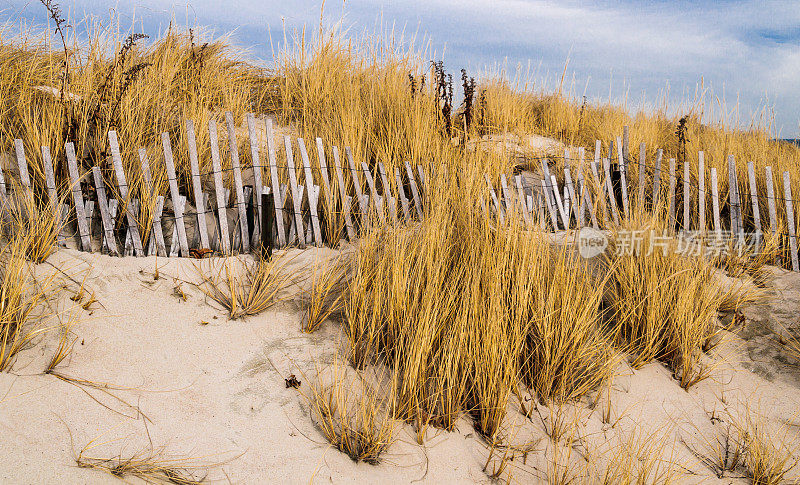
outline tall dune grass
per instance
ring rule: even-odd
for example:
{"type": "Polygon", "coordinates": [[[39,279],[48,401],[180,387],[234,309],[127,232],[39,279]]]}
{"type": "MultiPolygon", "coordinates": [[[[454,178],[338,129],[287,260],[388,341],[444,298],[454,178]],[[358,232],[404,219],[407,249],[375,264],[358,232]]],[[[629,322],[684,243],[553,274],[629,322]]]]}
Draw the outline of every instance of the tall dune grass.
{"type": "MultiPolygon", "coordinates": [[[[598,309],[603,288],[592,284],[588,270],[573,252],[553,246],[544,234],[526,230],[516,221],[494,228],[476,200],[483,195],[481,170],[449,174],[450,180],[472,197],[440,187],[433,187],[430,214],[423,223],[373,232],[360,241],[345,311],[352,363],[359,367],[376,360],[385,362],[392,372],[392,397],[395,415],[422,428],[428,424],[450,429],[463,411],[474,415],[477,430],[486,436],[493,436],[505,415],[509,396],[528,387],[535,398],[544,401],[562,401],[580,397],[610,379],[613,363],[612,348],[600,329],[598,309]]],[[[445,174],[433,184],[444,184],[449,175],[445,174]]]]}

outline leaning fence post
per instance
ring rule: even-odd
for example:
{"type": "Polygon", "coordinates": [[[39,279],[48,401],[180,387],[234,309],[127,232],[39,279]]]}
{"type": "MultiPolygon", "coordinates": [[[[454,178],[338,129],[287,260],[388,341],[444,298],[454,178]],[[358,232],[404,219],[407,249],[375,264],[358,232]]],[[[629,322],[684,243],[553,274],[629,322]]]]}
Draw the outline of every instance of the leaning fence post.
{"type": "MultiPolygon", "coordinates": [[[[406,196],[405,190],[403,184],[401,174],[399,168],[395,167],[394,173],[397,186],[398,194],[404,217],[406,223],[410,222],[409,206],[409,202],[406,196]]],[[[484,199],[481,199],[482,204],[484,199]]]]}
{"type": "Polygon", "coordinates": [[[386,171],[382,162],[377,163],[377,171],[380,176],[384,193],[384,198],[390,214],[394,223],[398,222],[396,201],[394,197],[392,197],[391,190],[386,171]]]}
{"type": "Polygon", "coordinates": [[[121,199],[125,202],[127,223],[133,239],[134,248],[138,256],[145,256],[138,228],[138,222],[133,209],[132,201],[129,197],[128,187],[122,163],[117,135],[116,131],[108,131],[109,143],[112,155],[112,159],[114,167],[121,199]]]}
{"type": "Polygon", "coordinates": [[[310,161],[304,141],[301,137],[297,139],[303,165],[303,170],[306,188],[307,197],[312,226],[314,240],[317,247],[321,247],[323,243],[322,240],[322,235],[319,222],[318,209],[318,198],[313,189],[314,184],[312,168],[311,169],[310,161]]]}
{"type": "Polygon", "coordinates": [[[85,215],[85,210],[84,201],[80,184],[81,177],[79,175],[77,165],[77,159],[75,154],[74,145],[70,142],[66,142],[65,148],[68,166],[72,187],[72,191],[75,208],[78,230],[83,250],[88,252],[92,252],[91,240],[85,215]]]}
{"type": "Polygon", "coordinates": [[[274,197],[272,193],[261,193],[261,205],[262,209],[261,220],[262,259],[269,260],[271,257],[274,246],[272,230],[272,222],[274,218],[274,197]]]}
{"type": "MultiPolygon", "coordinates": [[[[161,221],[161,210],[163,210],[163,196],[160,195],[155,198],[156,202],[156,207],[154,208],[152,220],[153,236],[151,236],[151,242],[154,238],[155,242],[156,254],[163,256],[167,256],[161,221]]],[[[146,151],[144,148],[139,148],[139,154],[143,177],[147,189],[151,199],[153,195],[153,187],[151,174],[146,151]]]]}
{"type": "Polygon", "coordinates": [[[792,268],[795,272],[800,271],[800,266],[798,262],[798,251],[795,228],[795,220],[792,202],[792,195],[790,181],[790,175],[788,171],[784,171],[783,174],[784,196],[786,205],[786,214],[791,256],[792,268]]]}
{"type": "Polygon", "coordinates": [[[338,148],[337,146],[333,146],[332,149],[337,180],[338,182],[338,187],[342,205],[342,211],[344,215],[345,223],[345,227],[348,239],[352,244],[356,237],[350,207],[350,203],[346,191],[338,148]]]}
{"type": "MultiPolygon", "coordinates": [[[[177,180],[169,135],[167,132],[162,132],[162,145],[167,173],[173,205],[174,221],[174,225],[177,229],[178,240],[183,257],[189,257],[188,243],[184,221],[184,206],[179,200],[180,195],[177,180]]],[[[171,248],[176,247],[174,239],[171,244],[171,248]]]]}
{"type": "Polygon", "coordinates": [[[27,210],[32,210],[34,206],[33,194],[31,186],[27,163],[25,157],[23,141],[20,139],[15,139],[15,146],[16,156],[19,172],[20,182],[23,188],[28,205],[25,209],[27,215],[29,218],[31,214],[27,214],[27,210]]]}
{"type": "Polygon", "coordinates": [[[416,184],[414,175],[410,163],[406,160],[405,165],[406,171],[416,210],[419,220],[422,221],[423,217],[423,208],[419,196],[418,189],[416,184]]]}
{"type": "Polygon", "coordinates": [[[99,167],[95,166],[92,169],[100,212],[103,231],[106,241],[106,246],[113,255],[118,255],[118,251],[115,238],[113,224],[109,210],[104,184],[99,167]]]}

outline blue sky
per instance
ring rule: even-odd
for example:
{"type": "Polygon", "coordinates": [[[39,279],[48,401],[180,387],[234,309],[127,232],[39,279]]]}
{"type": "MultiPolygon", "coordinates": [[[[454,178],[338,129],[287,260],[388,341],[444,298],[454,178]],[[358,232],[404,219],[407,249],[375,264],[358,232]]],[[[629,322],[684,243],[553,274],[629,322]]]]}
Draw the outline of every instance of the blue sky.
{"type": "MultiPolygon", "coordinates": [[[[533,78],[554,88],[569,57],[568,76],[579,96],[585,91],[590,100],[622,100],[627,96],[629,107],[650,109],[666,91],[669,105],[676,110],[681,99],[691,99],[701,79],[715,96],[706,103],[707,109],[725,104],[730,119],[738,102],[739,122],[746,126],[765,104],[775,109],[774,133],[784,138],[800,136],[800,0],[771,1],[715,1],[655,0],[637,1],[455,0],[402,1],[388,0],[326,1],[324,14],[329,25],[341,20],[351,32],[378,31],[394,26],[395,30],[427,39],[452,73],[465,66],[471,73],[491,71],[505,65],[511,72],[520,64],[525,72],[530,64],[533,78]]],[[[119,16],[125,26],[135,20],[147,33],[156,34],[167,26],[173,14],[179,24],[208,26],[218,34],[234,31],[235,42],[251,48],[252,56],[271,61],[269,31],[275,44],[281,43],[284,26],[290,32],[305,25],[312,29],[318,26],[321,2],[302,0],[177,1],[163,0],[134,0],[126,2],[107,2],[96,0],[75,0],[61,4],[76,19],[90,13],[106,20],[112,15],[119,16]]],[[[0,0],[0,19],[42,23],[45,19],[39,0],[0,0]]]]}

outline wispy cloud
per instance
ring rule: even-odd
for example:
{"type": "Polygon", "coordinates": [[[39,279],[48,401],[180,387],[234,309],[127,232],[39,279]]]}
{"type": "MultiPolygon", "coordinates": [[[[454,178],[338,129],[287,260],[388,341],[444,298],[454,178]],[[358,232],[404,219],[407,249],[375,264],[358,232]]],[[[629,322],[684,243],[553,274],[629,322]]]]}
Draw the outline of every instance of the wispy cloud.
{"type": "MultiPolygon", "coordinates": [[[[701,78],[731,105],[739,101],[742,120],[747,120],[767,100],[775,106],[776,130],[783,136],[798,136],[800,114],[800,12],[795,1],[718,1],[658,0],[640,1],[454,0],[350,0],[326,3],[325,15],[329,23],[344,18],[345,25],[360,30],[389,25],[425,35],[438,53],[445,52],[445,61],[453,71],[464,66],[475,72],[505,62],[512,67],[519,63],[540,66],[539,74],[560,75],[567,55],[577,83],[592,97],[608,97],[609,86],[616,97],[628,92],[634,97],[655,98],[657,91],[669,85],[675,102],[684,91],[692,92],[701,78]]],[[[113,11],[125,21],[136,19],[150,29],[166,28],[172,15],[180,23],[207,25],[220,33],[235,29],[238,42],[252,46],[254,54],[266,59],[271,55],[267,33],[271,31],[276,42],[282,39],[282,29],[315,28],[320,18],[320,1],[244,0],[222,4],[213,0],[197,0],[185,3],[162,0],[139,0],[116,4],[113,11]]],[[[6,18],[42,19],[38,3],[31,0],[0,0],[6,18]]],[[[108,4],[99,0],[73,0],[72,12],[76,18],[88,14],[109,16],[108,4]]]]}

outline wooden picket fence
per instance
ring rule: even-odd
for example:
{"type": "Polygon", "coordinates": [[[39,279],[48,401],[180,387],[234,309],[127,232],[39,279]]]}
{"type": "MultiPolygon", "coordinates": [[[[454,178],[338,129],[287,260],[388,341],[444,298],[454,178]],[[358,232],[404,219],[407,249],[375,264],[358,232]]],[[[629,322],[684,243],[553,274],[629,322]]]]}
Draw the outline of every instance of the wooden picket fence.
{"type": "MultiPolygon", "coordinates": [[[[66,142],[65,151],[73,204],[60,206],[49,148],[41,147],[47,199],[67,229],[58,237],[62,246],[68,237],[77,237],[79,248],[91,252],[97,240],[101,251],[113,255],[147,255],[196,257],[214,247],[220,254],[245,253],[271,247],[322,245],[329,243],[324,232],[325,208],[338,207],[348,241],[354,242],[370,217],[383,224],[423,219],[428,172],[418,165],[416,172],[408,162],[390,174],[381,162],[372,167],[365,162],[356,163],[349,147],[344,148],[347,167],[343,168],[336,145],[327,150],[321,138],[316,138],[317,166],[313,167],[303,138],[296,139],[301,161],[296,166],[292,138],[283,136],[285,165],[278,166],[278,153],[271,120],[266,119],[267,161],[261,162],[255,116],[246,116],[252,164],[243,168],[240,162],[233,115],[229,111],[226,116],[231,168],[222,169],[216,122],[212,119],[208,123],[212,172],[200,173],[193,121],[185,122],[195,211],[185,211],[187,196],[180,193],[169,134],[163,133],[161,139],[172,214],[165,215],[165,196],[157,196],[148,241],[143,241],[139,228],[139,201],[130,196],[116,131],[107,132],[118,197],[112,197],[97,165],[82,176],[73,144],[66,142]],[[232,171],[234,199],[229,205],[230,194],[223,180],[232,171]],[[186,226],[186,218],[195,218],[195,236],[190,242],[186,226]],[[213,179],[213,194],[204,193],[202,179],[209,176],[213,179]],[[120,212],[124,212],[122,244],[117,240],[120,212]],[[252,186],[243,185],[243,170],[252,170],[252,186]],[[172,236],[166,239],[163,224],[172,221],[172,236]],[[236,212],[233,228],[228,225],[228,208],[236,212]],[[207,215],[213,216],[214,231],[209,230],[207,215]],[[262,171],[269,174],[269,187],[262,179],[262,171]],[[321,189],[329,204],[320,204],[321,189]],[[278,171],[286,173],[286,183],[282,183],[278,171]],[[326,153],[333,155],[332,167],[328,164],[326,153]]],[[[707,185],[703,152],[698,153],[696,183],[691,180],[689,161],[683,163],[682,191],[676,193],[679,181],[675,159],[670,159],[668,173],[662,174],[662,150],[657,151],[655,164],[647,164],[645,145],[640,146],[638,161],[629,157],[628,130],[626,126],[621,136],[607,145],[607,157],[602,157],[602,143],[597,140],[593,158],[587,166],[583,148],[577,148],[577,158],[565,149],[561,181],[551,170],[551,156],[527,160],[542,168],[537,183],[530,183],[532,172],[514,174],[514,187],[510,187],[505,173],[500,175],[497,191],[488,173],[486,199],[480,201],[485,212],[503,224],[510,211],[518,211],[524,224],[551,231],[578,229],[589,226],[600,229],[612,227],[647,203],[650,208],[666,205],[669,229],[721,235],[724,230],[742,240],[747,229],[763,235],[759,201],[766,200],[769,214],[769,231],[779,231],[777,201],[785,204],[786,237],[793,271],[799,271],[792,193],[788,171],[783,173],[783,198],[775,195],[771,167],[765,167],[764,180],[767,194],[759,194],[753,162],[749,163],[745,186],[749,189],[752,220],[743,221],[742,204],[747,203],[741,193],[734,157],[728,159],[729,202],[727,207],[730,222],[726,229],[721,218],[717,169],[711,168],[707,185]],[[631,164],[638,165],[638,181],[627,179],[631,164]],[[707,203],[711,198],[711,228],[707,223],[707,203]],[[573,180],[572,164],[578,164],[573,180]]],[[[33,192],[22,140],[14,140],[21,195],[33,199],[33,192]]],[[[138,149],[142,178],[150,194],[153,184],[146,149],[138,149]]],[[[0,214],[9,207],[8,186],[0,169],[0,214]]]]}
{"type": "Polygon", "coordinates": [[[729,198],[727,209],[730,221],[727,228],[722,220],[716,168],[711,168],[708,188],[703,151],[698,152],[697,183],[692,180],[689,160],[683,163],[683,176],[676,175],[676,159],[668,159],[668,174],[662,174],[662,150],[657,150],[655,164],[647,164],[645,143],[640,144],[638,161],[630,157],[628,143],[628,128],[624,127],[622,136],[608,144],[608,157],[602,157],[602,141],[596,140],[593,160],[588,163],[591,174],[584,175],[585,153],[583,148],[577,148],[577,158],[571,157],[570,150],[564,150],[563,184],[550,171],[552,156],[535,159],[541,163],[540,185],[523,185],[521,174],[515,175],[516,194],[509,188],[506,176],[501,174],[499,196],[487,174],[486,178],[493,214],[502,222],[508,210],[520,211],[526,224],[538,223],[542,229],[555,231],[574,229],[590,226],[599,229],[617,226],[623,218],[631,217],[633,210],[642,210],[646,203],[650,210],[661,205],[667,210],[667,230],[675,234],[679,226],[684,235],[693,232],[703,237],[710,233],[709,241],[721,241],[723,232],[729,233],[733,244],[746,243],[746,230],[750,230],[751,240],[757,249],[764,233],[760,210],[761,203],[765,201],[769,211],[769,231],[785,238],[792,269],[799,272],[797,240],[790,174],[784,170],[782,175],[783,197],[775,194],[772,167],[766,166],[764,170],[765,195],[758,193],[757,175],[752,162],[747,163],[747,179],[740,185],[734,156],[728,156],[729,198]],[[748,187],[752,220],[744,220],[742,207],[749,202],[739,193],[742,185],[748,187]],[[776,203],[785,204],[785,230],[781,229],[776,203]],[[638,181],[628,180],[629,167],[634,164],[638,167],[638,181]],[[713,225],[709,229],[706,211],[710,195],[713,225]],[[571,166],[574,161],[579,166],[573,183],[571,166]],[[683,185],[679,195],[677,191],[679,181],[683,185]],[[652,184],[649,188],[647,182],[652,174],[652,184]],[[664,183],[669,186],[664,196],[664,183]],[[682,211],[682,221],[677,217],[682,211]],[[634,199],[638,205],[633,207],[634,199]]]}
{"type": "MultiPolygon", "coordinates": [[[[337,184],[332,184],[323,140],[316,138],[318,166],[313,168],[304,140],[284,136],[285,164],[279,167],[275,139],[271,119],[265,122],[268,151],[266,164],[261,159],[254,115],[246,115],[252,163],[248,168],[241,166],[233,116],[229,111],[226,115],[231,168],[222,169],[216,121],[212,119],[208,123],[212,172],[200,173],[194,123],[190,120],[186,123],[192,189],[196,211],[186,212],[187,196],[180,193],[169,133],[162,133],[161,140],[172,215],[165,214],[166,197],[156,196],[149,241],[144,241],[140,232],[140,201],[130,196],[117,133],[109,130],[108,138],[118,198],[112,197],[100,168],[96,166],[82,174],[73,143],[67,142],[65,148],[72,204],[60,204],[49,148],[42,146],[42,158],[47,198],[63,226],[58,242],[64,246],[68,237],[75,237],[80,250],[91,252],[96,250],[113,255],[197,257],[214,248],[220,254],[246,253],[262,249],[265,244],[277,247],[296,246],[304,249],[307,244],[321,246],[327,243],[322,224],[321,189],[314,177],[322,180],[325,197],[334,198],[333,189],[338,184],[339,209],[342,213],[347,239],[354,242],[367,218],[379,214],[381,223],[387,221],[384,212],[387,206],[392,222],[423,218],[422,202],[425,173],[421,166],[416,167],[421,186],[411,165],[405,162],[405,182],[399,168],[393,174],[398,197],[391,197],[392,185],[383,164],[379,163],[371,170],[366,162],[357,163],[349,146],[344,150],[348,166],[343,169],[338,146],[330,147],[337,184]],[[187,218],[195,218],[196,237],[192,248],[187,233],[187,218]],[[232,171],[235,200],[229,205],[230,192],[223,181],[232,171]],[[212,177],[214,188],[212,195],[203,191],[203,177],[212,177]],[[252,170],[253,186],[243,186],[243,170],[252,170]],[[119,214],[124,213],[122,245],[118,240],[119,214]],[[172,238],[165,237],[163,224],[172,221],[172,238]],[[235,224],[229,227],[228,209],[236,211],[235,224]],[[263,184],[261,171],[268,171],[271,186],[263,184]],[[296,165],[293,141],[298,146],[301,161],[296,165]],[[262,236],[262,227],[271,227],[271,234],[262,236]],[[215,227],[211,232],[207,216],[212,216],[215,227]],[[279,170],[287,174],[285,183],[281,183],[279,170]],[[354,189],[354,195],[348,195],[348,180],[354,189]],[[361,177],[367,182],[367,192],[362,188],[361,177]],[[273,209],[266,213],[266,202],[273,209]]],[[[20,184],[14,185],[33,201],[33,190],[22,140],[17,139],[14,144],[20,184]]],[[[142,177],[149,194],[154,190],[146,148],[138,149],[142,177]]],[[[0,169],[0,212],[12,210],[5,177],[0,169]]]]}

